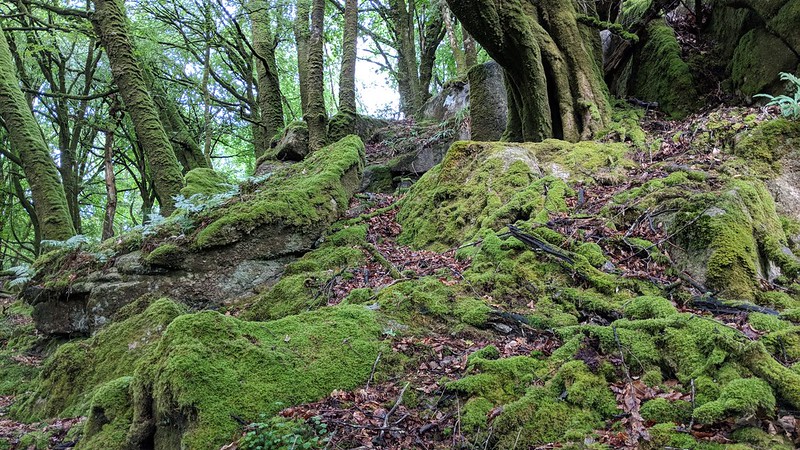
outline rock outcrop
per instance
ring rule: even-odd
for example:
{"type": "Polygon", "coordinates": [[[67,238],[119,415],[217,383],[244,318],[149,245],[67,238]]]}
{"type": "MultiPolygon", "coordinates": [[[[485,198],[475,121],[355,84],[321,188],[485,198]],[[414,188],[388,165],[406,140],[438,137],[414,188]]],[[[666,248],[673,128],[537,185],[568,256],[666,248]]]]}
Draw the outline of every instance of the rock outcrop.
{"type": "MultiPolygon", "coordinates": [[[[360,185],[364,161],[364,146],[358,137],[351,136],[316,153],[305,161],[272,173],[266,179],[236,187],[219,206],[195,212],[180,211],[162,225],[145,229],[104,244],[104,248],[95,252],[66,249],[58,250],[39,263],[37,276],[26,288],[23,297],[35,307],[33,315],[40,332],[59,335],[88,334],[100,328],[124,306],[145,294],[168,296],[192,308],[213,309],[271,285],[281,276],[285,264],[312,248],[324,231],[347,207],[350,197],[360,185]],[[81,270],[77,274],[69,268],[74,261],[81,261],[81,270]]],[[[203,199],[207,206],[213,197],[203,199]]]]}

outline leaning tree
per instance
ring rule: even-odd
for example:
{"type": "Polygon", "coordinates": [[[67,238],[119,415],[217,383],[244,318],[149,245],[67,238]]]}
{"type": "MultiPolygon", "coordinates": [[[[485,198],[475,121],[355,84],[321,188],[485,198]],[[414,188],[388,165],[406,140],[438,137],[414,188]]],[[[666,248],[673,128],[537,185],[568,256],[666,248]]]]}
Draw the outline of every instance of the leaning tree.
{"type": "Polygon", "coordinates": [[[509,104],[509,119],[504,139],[512,141],[539,141],[552,137],[573,141],[590,138],[608,122],[610,108],[607,92],[599,65],[599,36],[596,30],[582,24],[580,16],[595,16],[590,3],[573,0],[448,0],[451,9],[468,31],[505,70],[509,104]]]}

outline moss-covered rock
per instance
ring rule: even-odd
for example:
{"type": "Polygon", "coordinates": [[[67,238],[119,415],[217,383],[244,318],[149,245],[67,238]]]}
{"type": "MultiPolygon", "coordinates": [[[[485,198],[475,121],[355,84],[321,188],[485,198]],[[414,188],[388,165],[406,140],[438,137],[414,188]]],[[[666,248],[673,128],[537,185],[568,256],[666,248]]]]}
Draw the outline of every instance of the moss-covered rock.
{"type": "Polygon", "coordinates": [[[759,412],[771,414],[775,406],[775,397],[769,385],[761,379],[755,378],[739,378],[732,381],[723,387],[720,396],[717,400],[703,404],[693,411],[693,416],[699,423],[714,423],[731,416],[738,417],[745,417],[754,415],[759,412]]]}
{"type": "Polygon", "coordinates": [[[734,87],[744,95],[750,97],[756,94],[767,92],[777,95],[783,93],[781,84],[777,82],[778,72],[793,72],[800,61],[797,56],[780,37],[762,28],[757,28],[750,31],[741,38],[734,54],[731,69],[731,75],[734,87]]]}
{"type": "Polygon", "coordinates": [[[456,142],[449,150],[442,164],[431,170],[416,183],[401,204],[397,219],[404,227],[399,241],[418,247],[444,248],[474,238],[481,231],[498,230],[507,225],[521,220],[546,223],[550,213],[566,211],[566,198],[575,194],[566,184],[564,180],[600,182],[621,177],[625,167],[632,163],[625,158],[626,146],[619,144],[599,144],[591,142],[572,144],[562,141],[548,140],[537,144],[519,144],[456,142]]]}
{"type": "Polygon", "coordinates": [[[34,420],[57,416],[70,417],[83,414],[98,388],[108,382],[132,375],[137,363],[154,349],[168,325],[177,317],[186,312],[186,308],[167,299],[161,299],[153,302],[145,298],[131,304],[119,312],[119,320],[105,328],[89,339],[67,343],[61,346],[45,361],[32,393],[28,394],[22,402],[15,405],[15,415],[28,420],[34,420]]]}
{"type": "Polygon", "coordinates": [[[634,95],[643,100],[653,102],[658,102],[659,108],[671,116],[679,118],[684,117],[698,105],[699,98],[689,66],[681,57],[681,48],[676,38],[674,30],[662,20],[656,20],[648,25],[641,49],[637,54],[637,70],[632,81],[634,95]]]}
{"type": "Polygon", "coordinates": [[[289,405],[316,400],[335,389],[352,389],[366,381],[378,351],[382,349],[381,328],[374,313],[361,306],[342,306],[324,309],[267,323],[247,322],[209,311],[180,317],[170,324],[158,346],[137,368],[134,381],[134,423],[128,437],[131,445],[140,446],[155,439],[157,448],[212,449],[230,441],[240,426],[234,417],[255,419],[260,414],[272,415],[289,405]]]}
{"type": "Polygon", "coordinates": [[[210,223],[197,234],[195,245],[199,248],[206,248],[233,243],[257,228],[267,225],[279,224],[285,227],[308,227],[321,222],[325,226],[334,219],[347,207],[349,198],[358,187],[364,163],[364,145],[357,136],[350,136],[317,152],[310,158],[289,168],[280,174],[275,174],[259,189],[243,201],[227,204],[204,215],[203,220],[210,223]]]}

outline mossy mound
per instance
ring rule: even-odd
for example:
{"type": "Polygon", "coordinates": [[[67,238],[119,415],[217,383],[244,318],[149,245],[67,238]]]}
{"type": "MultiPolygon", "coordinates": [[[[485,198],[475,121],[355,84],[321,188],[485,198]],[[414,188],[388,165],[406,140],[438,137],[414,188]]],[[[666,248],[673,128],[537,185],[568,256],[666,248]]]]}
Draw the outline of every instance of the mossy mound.
{"type": "Polygon", "coordinates": [[[220,173],[208,168],[197,168],[188,172],[185,176],[185,185],[181,190],[181,195],[187,198],[197,195],[211,196],[231,190],[234,186],[225,179],[220,173]]]}
{"type": "Polygon", "coordinates": [[[176,317],[186,312],[186,308],[166,299],[154,301],[144,298],[125,307],[118,313],[116,322],[109,325],[89,339],[70,342],[62,345],[45,361],[33,392],[21,403],[15,405],[15,415],[26,420],[35,420],[53,417],[70,417],[82,414],[99,386],[121,377],[132,375],[136,364],[153,350],[167,327],[176,317]]]}
{"type": "Polygon", "coordinates": [[[401,204],[398,220],[404,228],[399,241],[413,246],[440,249],[464,242],[487,230],[498,230],[519,220],[546,223],[550,213],[566,211],[566,198],[575,195],[573,190],[566,185],[565,180],[592,182],[605,182],[623,177],[625,167],[629,167],[632,163],[624,157],[628,147],[620,144],[599,144],[591,142],[569,143],[553,139],[541,143],[521,144],[458,142],[452,145],[443,162],[424,175],[412,188],[401,204]]]}
{"type": "Polygon", "coordinates": [[[201,220],[210,224],[198,232],[195,243],[196,247],[203,248],[229,244],[250,233],[258,227],[273,224],[281,224],[288,227],[308,227],[320,221],[335,219],[347,206],[350,195],[357,190],[364,164],[364,145],[357,136],[351,135],[317,152],[302,162],[294,165],[281,172],[272,174],[267,183],[240,201],[224,205],[202,216],[201,220]]]}
{"type": "Polygon", "coordinates": [[[385,346],[381,341],[383,328],[374,312],[357,305],[327,308],[270,322],[247,322],[210,311],[187,315],[184,307],[166,299],[152,301],[141,300],[121,311],[118,321],[104,328],[90,339],[63,344],[46,361],[32,393],[14,407],[14,416],[27,419],[88,415],[79,448],[141,448],[154,445],[158,448],[212,449],[230,441],[240,427],[237,417],[254,420],[261,414],[271,415],[290,405],[316,400],[335,389],[351,389],[366,381],[377,354],[385,346]]]}
{"type": "Polygon", "coordinates": [[[157,349],[137,367],[134,383],[134,423],[129,438],[139,444],[155,437],[178,448],[197,449],[217,448],[231,439],[240,426],[232,415],[254,419],[260,414],[272,415],[287,406],[315,400],[336,389],[351,389],[366,381],[378,351],[383,347],[380,341],[382,329],[374,313],[361,306],[342,306],[323,309],[271,322],[247,322],[213,312],[181,316],[168,327],[157,349]]]}

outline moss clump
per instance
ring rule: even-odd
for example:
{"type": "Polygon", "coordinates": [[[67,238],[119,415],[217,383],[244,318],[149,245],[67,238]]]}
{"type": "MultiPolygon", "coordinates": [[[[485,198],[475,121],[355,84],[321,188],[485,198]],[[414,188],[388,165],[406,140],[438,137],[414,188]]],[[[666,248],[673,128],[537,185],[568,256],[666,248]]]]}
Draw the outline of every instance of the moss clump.
{"type": "Polygon", "coordinates": [[[705,279],[708,288],[716,289],[729,298],[751,300],[756,296],[758,275],[763,272],[762,265],[768,260],[778,264],[786,276],[793,278],[797,276],[800,268],[797,258],[785,252],[787,240],[775,208],[774,200],[763,183],[753,179],[739,179],[728,183],[722,192],[701,194],[692,198],[677,216],[673,227],[681,231],[677,236],[679,243],[701,260],[707,257],[705,279]]]}
{"type": "Polygon", "coordinates": [[[167,267],[179,267],[186,251],[177,245],[168,243],[158,246],[153,250],[144,258],[147,263],[154,266],[167,267]]]}
{"type": "Polygon", "coordinates": [[[53,416],[70,417],[83,414],[97,387],[118,378],[132,375],[136,364],[152,352],[168,324],[186,311],[185,307],[166,299],[154,301],[145,307],[146,298],[125,307],[120,313],[124,316],[127,311],[139,309],[139,313],[103,327],[98,333],[86,340],[69,342],[60,346],[44,363],[35,385],[36,389],[25,397],[14,409],[15,415],[27,420],[34,420],[53,416]]]}
{"type": "Polygon", "coordinates": [[[19,301],[4,308],[0,315],[0,395],[13,395],[20,394],[28,390],[30,384],[37,376],[38,368],[33,365],[21,364],[13,359],[14,356],[27,353],[36,345],[37,341],[33,324],[31,320],[32,307],[19,301]]]}
{"type": "Polygon", "coordinates": [[[461,321],[467,324],[475,326],[481,326],[485,325],[489,317],[489,313],[493,310],[485,302],[479,299],[471,298],[457,299],[454,310],[455,315],[461,319],[461,321]]]}
{"type": "Polygon", "coordinates": [[[469,433],[475,433],[487,427],[487,421],[488,415],[495,406],[489,401],[482,397],[480,397],[471,399],[464,405],[463,414],[461,418],[461,425],[464,430],[469,433]]]}
{"type": "Polygon", "coordinates": [[[775,407],[776,400],[769,384],[758,378],[740,378],[732,381],[724,386],[718,399],[704,404],[695,409],[693,416],[699,423],[714,423],[731,416],[738,417],[745,417],[755,415],[759,412],[771,414],[775,407]]]}
{"type": "Polygon", "coordinates": [[[606,182],[613,179],[621,179],[625,170],[632,163],[624,157],[628,147],[621,144],[600,144],[593,142],[581,142],[574,144],[556,140],[547,140],[540,143],[513,144],[495,143],[456,142],[449,150],[442,163],[425,174],[412,188],[401,204],[397,217],[403,228],[399,241],[417,247],[428,247],[439,250],[482,236],[514,222],[547,223],[550,214],[567,210],[566,198],[576,195],[567,185],[565,179],[593,182],[606,182]]]}
{"type": "Polygon", "coordinates": [[[261,226],[279,224],[285,227],[310,227],[321,222],[332,221],[347,207],[350,195],[357,189],[364,162],[364,145],[357,136],[349,136],[316,153],[305,160],[271,176],[267,183],[253,193],[244,197],[238,202],[227,204],[206,213],[199,219],[210,224],[197,233],[195,244],[200,249],[232,243],[261,226]]]}
{"type": "Polygon", "coordinates": [[[233,186],[220,173],[208,168],[197,168],[189,171],[185,176],[185,185],[180,192],[184,197],[189,198],[195,195],[211,196],[230,191],[233,186]]]}
{"type": "Polygon", "coordinates": [[[131,385],[134,377],[126,376],[111,381],[98,387],[90,402],[88,417],[84,429],[84,434],[88,438],[81,440],[81,448],[88,450],[92,449],[103,450],[111,448],[119,448],[124,443],[132,420],[131,385]]]}
{"type": "Polygon", "coordinates": [[[666,318],[677,314],[677,310],[673,304],[668,300],[662,297],[642,296],[634,299],[625,305],[624,310],[624,317],[635,320],[646,319],[651,319],[666,318]]]}
{"type": "Polygon", "coordinates": [[[692,413],[692,407],[691,403],[683,400],[670,401],[663,398],[656,398],[646,402],[642,405],[640,410],[641,414],[644,419],[658,423],[673,423],[678,424],[687,423],[691,417],[692,413]]]}
{"type": "Polygon", "coordinates": [[[182,448],[216,448],[232,439],[239,426],[233,416],[254,419],[260,414],[271,415],[289,405],[317,400],[335,389],[351,389],[363,383],[368,377],[377,354],[383,347],[380,338],[382,328],[377,321],[374,313],[361,306],[342,306],[323,309],[266,323],[247,322],[210,311],[180,317],[169,325],[156,351],[136,369],[134,387],[134,423],[130,437],[137,446],[153,436],[141,430],[155,430],[156,435],[180,433],[171,441],[182,448]]]}
{"type": "Polygon", "coordinates": [[[599,268],[607,261],[602,249],[598,244],[594,243],[583,243],[574,251],[585,258],[593,267],[599,268]]]}
{"type": "Polygon", "coordinates": [[[647,101],[658,102],[661,110],[676,118],[684,117],[697,106],[699,97],[695,88],[695,84],[688,64],[681,59],[681,48],[676,38],[674,30],[662,20],[655,20],[648,25],[643,47],[637,55],[639,59],[638,71],[635,75],[633,91],[637,97],[647,101]]]}
{"type": "Polygon", "coordinates": [[[552,381],[552,388],[557,392],[565,392],[567,402],[586,410],[594,411],[604,418],[610,417],[619,412],[614,394],[610,390],[604,376],[591,373],[583,361],[571,361],[562,366],[552,381]]]}
{"type": "Polygon", "coordinates": [[[747,164],[755,168],[758,173],[767,176],[774,175],[780,173],[781,169],[778,163],[782,158],[794,151],[800,143],[800,122],[788,120],[784,118],[778,118],[759,124],[754,128],[742,134],[736,141],[733,148],[733,154],[746,160],[747,164]]]}

